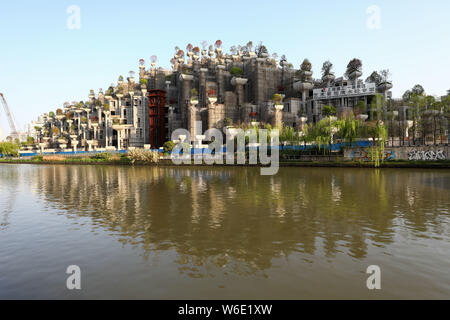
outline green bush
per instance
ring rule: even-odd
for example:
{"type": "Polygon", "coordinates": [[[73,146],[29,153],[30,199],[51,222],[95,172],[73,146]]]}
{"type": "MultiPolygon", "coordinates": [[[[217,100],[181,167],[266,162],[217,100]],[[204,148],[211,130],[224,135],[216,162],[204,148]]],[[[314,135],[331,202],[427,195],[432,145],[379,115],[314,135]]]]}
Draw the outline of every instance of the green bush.
{"type": "Polygon", "coordinates": [[[191,98],[198,98],[198,92],[196,88],[192,88],[194,89],[191,89],[190,94],[191,98]]]}
{"type": "Polygon", "coordinates": [[[95,155],[96,156],[90,157],[93,159],[109,161],[111,158],[111,154],[109,153],[99,153],[95,155]]]}
{"type": "Polygon", "coordinates": [[[283,96],[280,94],[274,94],[272,98],[272,101],[276,104],[282,104],[283,100],[283,96]]]}
{"type": "Polygon", "coordinates": [[[151,163],[158,163],[159,161],[159,153],[156,151],[147,150],[139,149],[135,149],[137,150],[128,151],[130,152],[126,155],[121,155],[126,157],[125,158],[132,163],[138,162],[151,163]]]}
{"type": "Polygon", "coordinates": [[[331,116],[335,116],[337,112],[335,107],[334,106],[326,105],[322,108],[322,114],[326,117],[331,116]]]}
{"type": "Polygon", "coordinates": [[[172,152],[173,148],[175,147],[175,143],[172,141],[166,141],[168,142],[164,143],[163,147],[164,151],[164,153],[168,153],[172,152]]]}
{"type": "Polygon", "coordinates": [[[232,67],[230,71],[230,74],[234,76],[239,76],[243,74],[243,70],[241,68],[237,67],[232,67]]]}
{"type": "Polygon", "coordinates": [[[224,121],[224,125],[225,127],[232,126],[233,124],[233,122],[231,118],[225,118],[224,121]]]}
{"type": "Polygon", "coordinates": [[[2,142],[4,143],[0,143],[0,154],[5,157],[11,156],[14,157],[18,157],[19,155],[19,145],[16,144],[11,142],[2,142]]]}
{"type": "Polygon", "coordinates": [[[32,156],[32,161],[38,162],[42,162],[43,160],[43,156],[41,155],[37,155],[33,157],[32,156]]]}

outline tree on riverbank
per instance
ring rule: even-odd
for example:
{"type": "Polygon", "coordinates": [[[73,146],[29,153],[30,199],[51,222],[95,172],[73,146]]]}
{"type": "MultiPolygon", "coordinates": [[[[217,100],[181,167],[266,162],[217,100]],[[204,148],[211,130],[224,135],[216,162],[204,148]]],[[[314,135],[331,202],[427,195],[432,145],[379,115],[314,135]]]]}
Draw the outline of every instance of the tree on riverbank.
{"type": "Polygon", "coordinates": [[[376,167],[380,167],[380,165],[384,160],[385,143],[386,143],[388,135],[386,127],[382,123],[381,121],[371,121],[366,124],[366,131],[368,135],[372,139],[371,154],[372,161],[376,167]]]}
{"type": "Polygon", "coordinates": [[[347,144],[351,147],[356,139],[360,136],[361,132],[361,125],[360,121],[356,120],[352,113],[350,115],[344,118],[340,119],[336,121],[335,125],[338,130],[337,135],[343,140],[345,144],[347,144]]]}
{"type": "Polygon", "coordinates": [[[4,157],[15,157],[19,156],[19,145],[16,144],[11,142],[2,142],[4,143],[0,143],[0,154],[4,157]]]}

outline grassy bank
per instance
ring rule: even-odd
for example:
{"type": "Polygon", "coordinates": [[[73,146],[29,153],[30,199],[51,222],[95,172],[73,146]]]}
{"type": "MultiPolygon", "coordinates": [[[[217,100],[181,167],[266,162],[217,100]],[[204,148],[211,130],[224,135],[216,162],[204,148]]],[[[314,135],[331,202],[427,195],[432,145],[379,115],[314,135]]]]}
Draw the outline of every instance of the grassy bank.
{"type": "MultiPolygon", "coordinates": [[[[48,157],[37,156],[32,158],[10,159],[0,159],[0,164],[54,164],[77,165],[142,165],[175,166],[171,160],[162,160],[157,164],[149,162],[139,161],[134,161],[125,155],[115,156],[75,157],[50,156],[48,157]]],[[[350,168],[374,168],[374,163],[358,161],[280,161],[280,167],[327,167],[350,168]]],[[[391,161],[382,163],[380,168],[421,168],[444,169],[450,169],[450,160],[443,161],[391,161]]],[[[185,167],[204,166],[210,166],[205,164],[201,165],[181,165],[185,167]]],[[[234,165],[237,166],[252,166],[250,165],[234,165]]],[[[223,166],[228,167],[228,165],[214,165],[217,166],[223,166]]]]}
{"type": "Polygon", "coordinates": [[[4,158],[0,159],[0,163],[19,164],[57,164],[96,165],[132,165],[132,160],[125,155],[116,155],[112,156],[108,154],[100,154],[95,156],[89,157],[75,157],[53,156],[37,156],[30,158],[4,158]]]}
{"type": "MultiPolygon", "coordinates": [[[[374,164],[369,162],[349,161],[326,162],[322,161],[318,162],[318,161],[305,162],[297,161],[292,161],[288,162],[281,162],[280,165],[282,167],[323,167],[356,168],[374,168],[374,164]]],[[[380,164],[380,168],[421,168],[444,169],[450,169],[450,161],[434,161],[436,162],[428,161],[390,161],[388,162],[384,162],[380,164]]]]}

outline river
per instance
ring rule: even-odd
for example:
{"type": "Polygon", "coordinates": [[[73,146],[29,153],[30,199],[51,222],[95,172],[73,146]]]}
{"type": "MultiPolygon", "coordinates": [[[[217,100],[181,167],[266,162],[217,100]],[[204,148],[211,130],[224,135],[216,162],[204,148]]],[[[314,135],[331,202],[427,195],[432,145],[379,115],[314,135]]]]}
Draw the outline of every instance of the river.
{"type": "Polygon", "coordinates": [[[0,299],[324,299],[450,299],[450,170],[393,169],[281,168],[276,176],[261,176],[258,168],[228,167],[144,167],[37,165],[0,165],[0,299]],[[80,266],[82,290],[68,290],[66,268],[72,265],[80,266]],[[366,269],[373,264],[381,268],[381,290],[368,290],[366,269]]]}

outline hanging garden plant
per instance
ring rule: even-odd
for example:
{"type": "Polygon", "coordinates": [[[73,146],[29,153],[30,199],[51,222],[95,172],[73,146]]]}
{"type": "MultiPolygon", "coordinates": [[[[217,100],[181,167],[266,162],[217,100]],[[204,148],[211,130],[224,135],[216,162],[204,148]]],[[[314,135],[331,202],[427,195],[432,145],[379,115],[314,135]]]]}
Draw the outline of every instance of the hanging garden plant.
{"type": "Polygon", "coordinates": [[[241,76],[243,74],[243,70],[241,68],[237,67],[232,67],[230,71],[230,74],[237,77],[237,76],[241,76]]]}
{"type": "Polygon", "coordinates": [[[198,97],[198,92],[196,88],[192,88],[194,89],[191,89],[190,93],[191,99],[199,98],[198,97]]]}
{"type": "Polygon", "coordinates": [[[283,100],[283,96],[280,94],[274,94],[272,97],[272,102],[277,105],[282,104],[283,100]]]}

